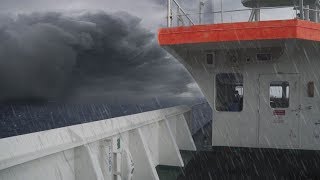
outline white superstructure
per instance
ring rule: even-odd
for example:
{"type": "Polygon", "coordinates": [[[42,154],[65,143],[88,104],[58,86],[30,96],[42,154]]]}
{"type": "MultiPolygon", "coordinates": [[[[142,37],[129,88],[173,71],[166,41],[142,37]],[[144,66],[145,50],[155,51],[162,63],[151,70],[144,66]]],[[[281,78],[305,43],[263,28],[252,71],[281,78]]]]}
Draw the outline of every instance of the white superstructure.
{"type": "Polygon", "coordinates": [[[213,123],[212,146],[263,148],[300,149],[309,150],[320,150],[320,70],[320,31],[318,2],[304,1],[300,0],[293,4],[288,1],[273,1],[264,0],[258,1],[242,1],[251,8],[250,22],[243,22],[174,27],[175,28],[164,28],[159,31],[159,44],[186,66],[196,81],[213,109],[213,123]],[[260,20],[260,7],[264,8],[276,6],[278,2],[280,6],[291,6],[297,11],[295,19],[283,20],[260,20]],[[311,5],[317,9],[310,9],[311,5]]]}

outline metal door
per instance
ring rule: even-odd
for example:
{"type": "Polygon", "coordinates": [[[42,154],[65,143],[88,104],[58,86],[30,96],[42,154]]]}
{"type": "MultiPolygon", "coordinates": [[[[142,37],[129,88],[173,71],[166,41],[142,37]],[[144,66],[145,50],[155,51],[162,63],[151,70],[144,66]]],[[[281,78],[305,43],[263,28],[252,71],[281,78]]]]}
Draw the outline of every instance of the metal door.
{"type": "Polygon", "coordinates": [[[295,148],[299,147],[299,128],[300,106],[300,93],[299,89],[300,85],[300,78],[298,74],[269,74],[267,75],[260,75],[259,78],[259,136],[259,142],[260,146],[264,147],[277,148],[295,148]]]}

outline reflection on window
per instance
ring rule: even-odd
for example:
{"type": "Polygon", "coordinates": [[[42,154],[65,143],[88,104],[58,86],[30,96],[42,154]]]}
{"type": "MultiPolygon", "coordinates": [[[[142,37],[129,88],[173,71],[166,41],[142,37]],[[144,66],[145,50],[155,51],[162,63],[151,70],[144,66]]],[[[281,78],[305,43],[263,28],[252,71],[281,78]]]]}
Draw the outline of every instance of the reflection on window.
{"type": "Polygon", "coordinates": [[[270,84],[270,104],[272,108],[288,108],[289,106],[289,97],[290,90],[289,83],[284,81],[275,81],[270,84]]]}
{"type": "Polygon", "coordinates": [[[243,77],[241,74],[233,73],[221,73],[223,74],[218,74],[216,77],[216,110],[218,111],[239,112],[243,110],[243,97],[244,93],[243,86],[243,77]]]}

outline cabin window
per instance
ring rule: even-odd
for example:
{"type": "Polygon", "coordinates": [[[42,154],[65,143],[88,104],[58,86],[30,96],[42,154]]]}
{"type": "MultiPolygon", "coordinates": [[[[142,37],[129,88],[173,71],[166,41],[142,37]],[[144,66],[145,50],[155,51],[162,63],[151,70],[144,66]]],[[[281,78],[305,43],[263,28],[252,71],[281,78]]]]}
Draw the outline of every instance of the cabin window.
{"type": "Polygon", "coordinates": [[[290,91],[289,83],[286,81],[275,81],[270,83],[270,106],[273,108],[287,108],[289,107],[290,91]]]}
{"type": "Polygon", "coordinates": [[[209,65],[213,65],[214,61],[214,57],[213,54],[207,54],[206,61],[207,59],[207,64],[209,65]]]}
{"type": "Polygon", "coordinates": [[[216,75],[216,100],[215,104],[216,108],[217,111],[232,112],[239,112],[243,110],[243,98],[244,94],[243,81],[243,77],[241,74],[237,73],[222,73],[216,75]]]}

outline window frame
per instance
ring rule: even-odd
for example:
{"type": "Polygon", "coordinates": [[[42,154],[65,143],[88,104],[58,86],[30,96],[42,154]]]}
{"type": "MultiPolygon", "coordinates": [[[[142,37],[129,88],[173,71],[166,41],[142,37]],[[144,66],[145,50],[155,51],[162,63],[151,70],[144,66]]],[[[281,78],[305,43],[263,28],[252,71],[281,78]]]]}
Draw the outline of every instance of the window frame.
{"type": "MultiPolygon", "coordinates": [[[[240,113],[244,111],[245,109],[245,79],[242,72],[217,72],[219,73],[215,73],[214,78],[214,88],[213,86],[214,92],[214,100],[213,105],[214,103],[214,108],[213,108],[215,112],[220,113],[240,113]],[[217,98],[218,92],[217,83],[217,77],[222,74],[230,74],[239,75],[234,77],[242,77],[242,85],[243,89],[242,102],[242,109],[239,111],[221,111],[217,109],[217,102],[218,96],[217,98]]],[[[238,87],[239,87],[239,85],[235,86],[238,87]]]]}
{"type": "Polygon", "coordinates": [[[216,61],[216,57],[217,55],[215,51],[205,51],[203,54],[204,61],[202,61],[202,62],[204,66],[209,68],[213,68],[215,67],[217,62],[216,61]],[[212,64],[208,64],[207,57],[208,59],[208,55],[212,55],[212,64]]]}
{"type": "Polygon", "coordinates": [[[286,109],[290,108],[290,101],[291,97],[289,96],[291,96],[290,89],[290,82],[283,80],[285,81],[271,81],[269,84],[269,104],[270,108],[275,109],[286,109]],[[282,99],[285,97],[283,97],[284,93],[283,92],[285,91],[287,91],[287,87],[288,89],[288,95],[287,92],[286,92],[286,96],[285,98],[287,98],[288,99],[286,103],[287,103],[287,106],[277,106],[277,104],[274,105],[276,106],[272,106],[271,95],[271,87],[281,87],[281,91],[282,90],[281,95],[283,96],[280,98],[276,98],[275,96],[275,99],[282,99]],[[285,83],[287,84],[286,89],[283,89],[284,88],[280,85],[273,85],[271,84],[276,84],[276,82],[281,82],[282,84],[285,83]]]}

